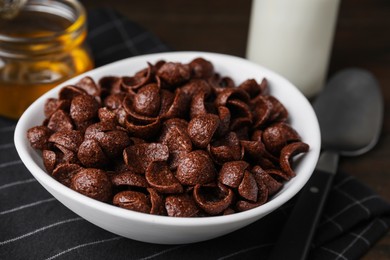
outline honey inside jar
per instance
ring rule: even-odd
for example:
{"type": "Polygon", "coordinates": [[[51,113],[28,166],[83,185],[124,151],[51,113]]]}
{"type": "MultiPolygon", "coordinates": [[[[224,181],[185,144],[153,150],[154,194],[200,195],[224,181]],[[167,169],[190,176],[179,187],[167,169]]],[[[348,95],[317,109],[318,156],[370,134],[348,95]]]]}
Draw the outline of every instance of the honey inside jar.
{"type": "Polygon", "coordinates": [[[84,8],[76,1],[29,0],[16,17],[8,20],[0,18],[0,116],[17,119],[31,103],[43,94],[63,81],[82,73],[93,68],[93,61],[85,44],[86,32],[86,18],[84,8]]]}

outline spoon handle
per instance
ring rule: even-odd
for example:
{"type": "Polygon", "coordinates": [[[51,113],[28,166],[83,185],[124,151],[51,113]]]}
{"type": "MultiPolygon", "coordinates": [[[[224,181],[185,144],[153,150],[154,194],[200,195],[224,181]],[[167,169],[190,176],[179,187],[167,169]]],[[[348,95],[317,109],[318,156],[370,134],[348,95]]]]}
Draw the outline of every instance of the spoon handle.
{"type": "MultiPolygon", "coordinates": [[[[302,190],[292,211],[284,227],[281,235],[276,243],[269,259],[275,260],[284,259],[306,259],[318,222],[328,194],[331,187],[336,170],[335,164],[328,170],[324,170],[318,165],[312,176],[302,190]]],[[[334,161],[337,167],[337,157],[334,161]]]]}

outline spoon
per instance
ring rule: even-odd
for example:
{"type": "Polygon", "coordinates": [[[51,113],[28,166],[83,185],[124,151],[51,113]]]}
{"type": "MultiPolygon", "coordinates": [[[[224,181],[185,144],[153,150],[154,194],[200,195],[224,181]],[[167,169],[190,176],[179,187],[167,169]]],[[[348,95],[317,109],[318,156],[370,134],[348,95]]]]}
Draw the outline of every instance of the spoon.
{"type": "Polygon", "coordinates": [[[383,98],[377,81],[370,72],[360,69],[346,69],[333,76],[313,104],[314,109],[317,115],[321,131],[322,147],[323,151],[312,176],[302,190],[269,259],[305,259],[308,254],[310,245],[335,174],[336,174],[339,156],[357,156],[370,150],[378,142],[383,119],[383,98]]]}

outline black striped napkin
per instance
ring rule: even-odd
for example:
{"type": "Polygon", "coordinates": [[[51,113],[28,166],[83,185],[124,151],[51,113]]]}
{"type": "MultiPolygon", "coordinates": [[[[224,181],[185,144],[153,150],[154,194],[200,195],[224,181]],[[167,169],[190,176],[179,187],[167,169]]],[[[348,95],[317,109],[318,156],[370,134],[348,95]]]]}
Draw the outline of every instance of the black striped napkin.
{"type": "MultiPolygon", "coordinates": [[[[69,210],[50,195],[30,174],[19,159],[13,143],[13,135],[16,122],[0,117],[0,259],[165,259],[266,259],[271,250],[294,203],[294,198],[282,207],[259,221],[245,228],[222,237],[205,242],[183,245],[160,245],[144,243],[120,237],[99,228],[81,218],[69,210]]],[[[388,231],[390,224],[390,205],[366,186],[347,174],[339,173],[336,178],[310,253],[310,259],[357,259],[366,253],[373,244],[388,231]]],[[[161,40],[138,25],[127,20],[111,10],[94,10],[89,13],[89,36],[88,40],[98,66],[128,57],[148,53],[166,51],[170,50],[161,40]]]]}

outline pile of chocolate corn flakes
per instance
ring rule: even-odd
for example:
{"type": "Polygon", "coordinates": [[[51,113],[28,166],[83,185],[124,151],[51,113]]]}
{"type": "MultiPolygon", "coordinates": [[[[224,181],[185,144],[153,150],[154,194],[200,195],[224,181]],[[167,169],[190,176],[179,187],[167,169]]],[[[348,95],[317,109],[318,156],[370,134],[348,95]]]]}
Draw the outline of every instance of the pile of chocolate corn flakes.
{"type": "Polygon", "coordinates": [[[276,98],[270,95],[266,78],[259,82],[251,78],[237,85],[230,77],[216,73],[212,63],[202,58],[197,58],[188,63],[159,61],[153,65],[149,63],[143,69],[131,76],[106,76],[96,82],[89,77],[82,78],[77,84],[63,87],[56,98],[49,98],[44,106],[45,119],[42,125],[29,129],[27,136],[32,147],[41,151],[45,169],[58,181],[76,191],[94,199],[139,212],[177,217],[200,217],[231,214],[251,209],[266,203],[272,195],[279,191],[285,182],[295,176],[291,161],[295,155],[307,152],[309,147],[288,123],[288,111],[276,98]]]}

